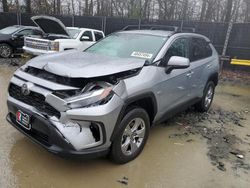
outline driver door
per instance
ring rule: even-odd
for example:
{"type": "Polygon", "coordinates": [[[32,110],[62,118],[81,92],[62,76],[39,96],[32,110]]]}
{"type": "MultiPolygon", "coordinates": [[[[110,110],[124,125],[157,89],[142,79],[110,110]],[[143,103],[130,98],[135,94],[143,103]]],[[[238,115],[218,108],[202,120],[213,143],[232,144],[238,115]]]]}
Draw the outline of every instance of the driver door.
{"type": "Polygon", "coordinates": [[[188,52],[189,44],[188,46],[189,41],[188,38],[176,38],[178,39],[174,40],[170,47],[167,51],[164,57],[164,63],[161,63],[159,68],[160,84],[158,84],[157,94],[160,95],[159,98],[158,105],[159,103],[159,109],[160,115],[164,115],[167,112],[176,108],[180,106],[186,102],[190,99],[189,95],[190,91],[189,76],[190,68],[180,69],[175,69],[168,73],[165,72],[169,59],[173,56],[177,56],[184,57],[188,58],[188,52]]]}
{"type": "Polygon", "coordinates": [[[80,38],[80,43],[81,41],[79,49],[82,50],[84,50],[95,43],[94,41],[93,32],[89,30],[85,31],[84,31],[80,38]]]}
{"type": "Polygon", "coordinates": [[[13,37],[14,37],[13,42],[15,45],[17,49],[21,50],[24,44],[24,37],[29,35],[33,35],[33,30],[31,29],[24,29],[20,31],[16,33],[15,33],[13,37]]]}

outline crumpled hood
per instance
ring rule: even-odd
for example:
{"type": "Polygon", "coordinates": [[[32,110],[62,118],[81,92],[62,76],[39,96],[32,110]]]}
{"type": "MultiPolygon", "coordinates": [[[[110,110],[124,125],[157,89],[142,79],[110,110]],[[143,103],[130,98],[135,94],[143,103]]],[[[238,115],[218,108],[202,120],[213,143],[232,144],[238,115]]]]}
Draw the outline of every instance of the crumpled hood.
{"type": "Polygon", "coordinates": [[[144,64],[144,60],[128,58],[119,58],[106,56],[87,52],[83,52],[75,50],[68,50],[70,51],[58,52],[60,53],[39,56],[29,61],[26,65],[40,69],[43,69],[51,73],[62,76],[76,78],[87,78],[104,76],[126,71],[138,68],[141,68],[144,64]]]}

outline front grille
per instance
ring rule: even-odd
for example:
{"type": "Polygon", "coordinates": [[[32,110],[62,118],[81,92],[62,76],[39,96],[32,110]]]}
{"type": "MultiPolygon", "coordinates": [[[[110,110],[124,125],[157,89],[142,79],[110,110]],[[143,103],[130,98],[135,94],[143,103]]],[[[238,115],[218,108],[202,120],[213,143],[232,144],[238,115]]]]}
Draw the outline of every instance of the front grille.
{"type": "Polygon", "coordinates": [[[26,42],[25,46],[30,48],[42,50],[46,50],[47,52],[48,48],[48,47],[36,44],[34,44],[26,42]]]}
{"type": "Polygon", "coordinates": [[[45,102],[45,97],[41,94],[32,91],[28,94],[30,95],[23,95],[21,91],[21,87],[18,86],[13,84],[10,84],[9,89],[9,95],[14,98],[22,102],[32,106],[42,113],[44,113],[50,116],[55,116],[59,118],[60,116],[60,112],[53,108],[52,106],[45,102]]]}
{"type": "Polygon", "coordinates": [[[45,51],[49,50],[49,42],[47,41],[43,41],[29,38],[25,38],[25,46],[31,48],[43,50],[47,50],[45,51]]]}

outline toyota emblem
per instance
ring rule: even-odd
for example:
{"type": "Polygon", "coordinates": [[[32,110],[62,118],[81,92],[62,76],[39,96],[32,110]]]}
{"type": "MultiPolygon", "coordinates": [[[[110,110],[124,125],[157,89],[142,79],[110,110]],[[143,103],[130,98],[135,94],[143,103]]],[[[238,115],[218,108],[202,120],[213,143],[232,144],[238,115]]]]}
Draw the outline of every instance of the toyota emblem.
{"type": "Polygon", "coordinates": [[[24,83],[21,88],[21,91],[24,96],[25,94],[25,96],[30,94],[30,91],[27,84],[25,83],[24,83]]]}

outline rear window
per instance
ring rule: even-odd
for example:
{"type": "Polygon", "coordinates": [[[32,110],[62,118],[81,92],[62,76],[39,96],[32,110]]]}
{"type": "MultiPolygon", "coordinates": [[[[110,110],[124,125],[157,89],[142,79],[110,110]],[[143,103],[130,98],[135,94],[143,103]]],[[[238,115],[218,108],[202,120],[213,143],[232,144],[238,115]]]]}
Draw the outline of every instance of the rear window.
{"type": "Polygon", "coordinates": [[[211,55],[212,57],[212,50],[210,46],[210,43],[205,40],[206,39],[198,38],[192,38],[191,44],[191,48],[190,61],[195,61],[210,57],[211,55]]]}

